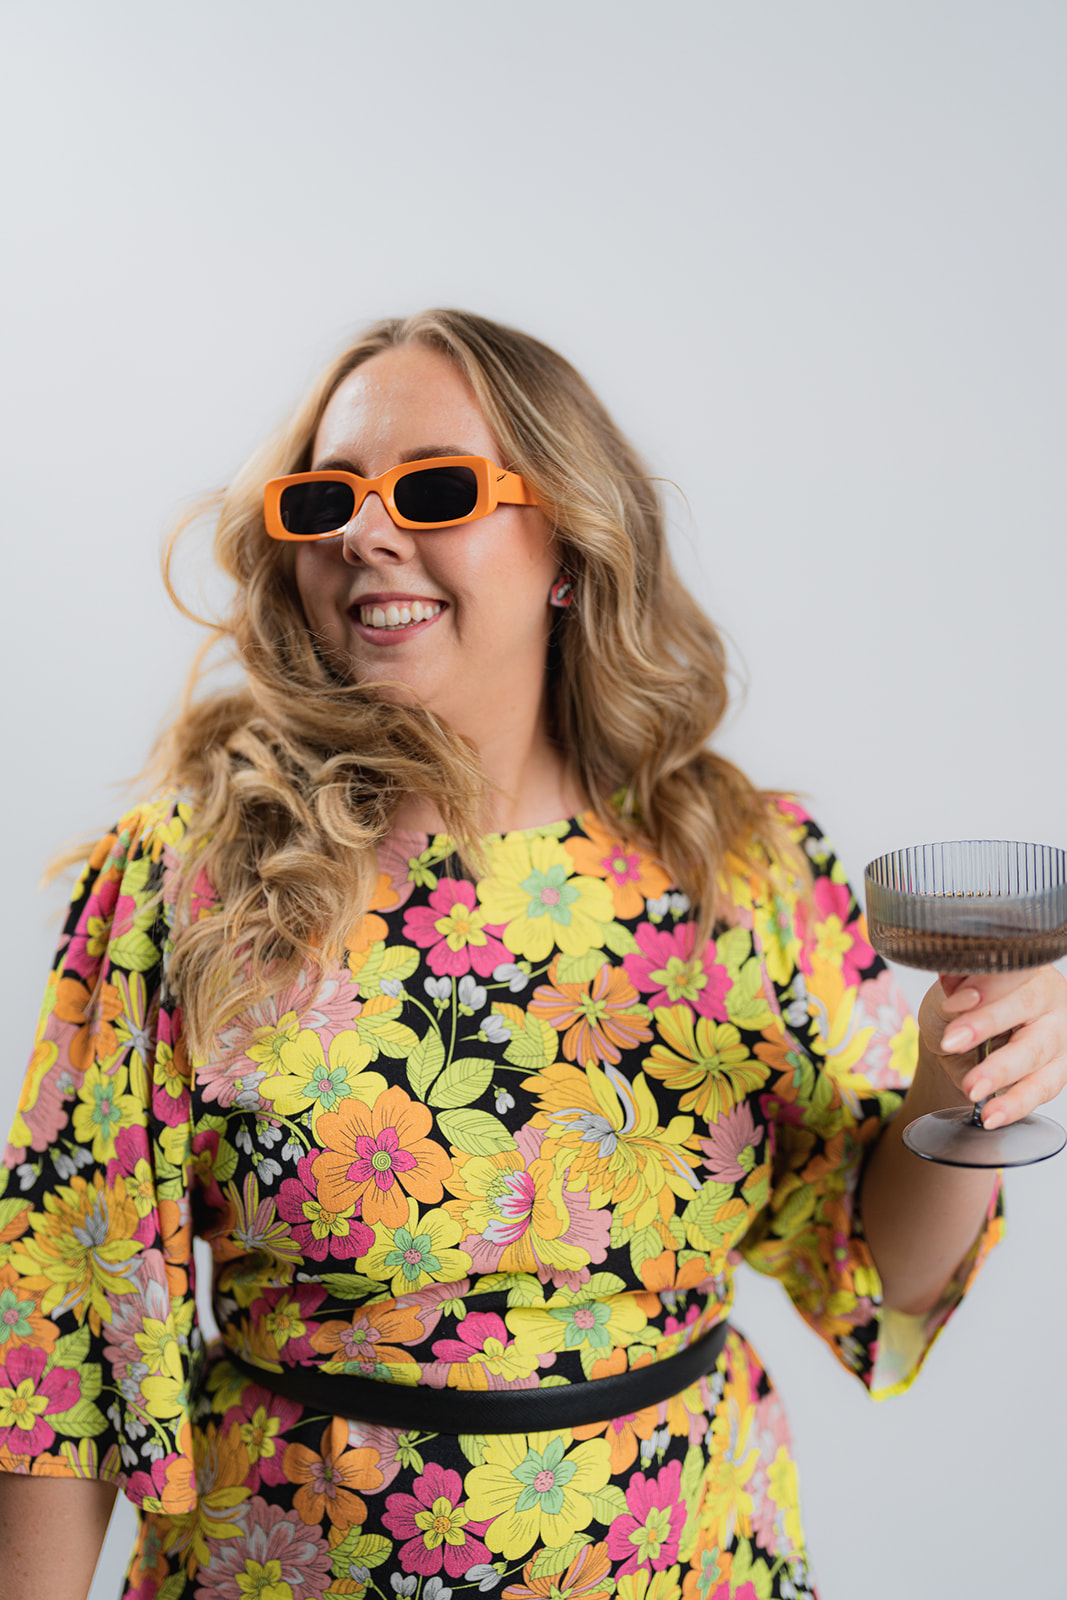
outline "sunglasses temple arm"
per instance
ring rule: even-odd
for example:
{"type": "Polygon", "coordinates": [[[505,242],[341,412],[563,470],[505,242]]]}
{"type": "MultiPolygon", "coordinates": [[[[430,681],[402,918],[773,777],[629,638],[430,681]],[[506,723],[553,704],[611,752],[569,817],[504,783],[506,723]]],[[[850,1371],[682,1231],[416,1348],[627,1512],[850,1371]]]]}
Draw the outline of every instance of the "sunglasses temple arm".
{"type": "Polygon", "coordinates": [[[519,474],[504,470],[495,481],[495,495],[498,503],[535,506],[539,503],[533,491],[519,474]]]}

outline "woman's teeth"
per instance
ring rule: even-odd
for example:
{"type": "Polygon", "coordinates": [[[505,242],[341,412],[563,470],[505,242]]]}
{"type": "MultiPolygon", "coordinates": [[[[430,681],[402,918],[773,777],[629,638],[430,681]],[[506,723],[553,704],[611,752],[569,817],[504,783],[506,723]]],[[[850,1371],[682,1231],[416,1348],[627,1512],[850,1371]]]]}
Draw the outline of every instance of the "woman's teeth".
{"type": "Polygon", "coordinates": [[[390,604],[384,607],[366,605],[360,607],[360,619],[363,625],[379,629],[396,628],[427,620],[439,613],[442,608],[440,603],[423,603],[416,600],[410,604],[390,604]]]}

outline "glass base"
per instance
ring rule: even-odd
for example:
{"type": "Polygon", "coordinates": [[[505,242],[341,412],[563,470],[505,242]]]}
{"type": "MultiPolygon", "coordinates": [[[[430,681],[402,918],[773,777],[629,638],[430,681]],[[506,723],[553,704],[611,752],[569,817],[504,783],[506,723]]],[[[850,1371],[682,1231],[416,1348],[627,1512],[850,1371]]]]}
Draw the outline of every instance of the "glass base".
{"type": "Polygon", "coordinates": [[[903,1141],[909,1150],[926,1160],[952,1166],[983,1168],[1011,1167],[1037,1163],[1058,1154],[1067,1143],[1067,1132],[1047,1117],[1030,1115],[1012,1124],[992,1130],[973,1125],[973,1107],[960,1107],[927,1114],[911,1122],[903,1131],[903,1141]]]}

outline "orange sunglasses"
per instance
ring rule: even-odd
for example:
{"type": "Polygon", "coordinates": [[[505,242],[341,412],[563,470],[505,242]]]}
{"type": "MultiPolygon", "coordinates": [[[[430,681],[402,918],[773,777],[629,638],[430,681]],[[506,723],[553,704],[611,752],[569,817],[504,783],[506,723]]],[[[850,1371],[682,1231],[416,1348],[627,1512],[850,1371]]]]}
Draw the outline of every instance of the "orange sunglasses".
{"type": "Polygon", "coordinates": [[[399,465],[377,478],[365,478],[353,473],[333,469],[294,474],[270,480],[264,489],[264,508],[267,533],[274,539],[300,542],[331,537],[340,532],[358,512],[369,493],[378,493],[395,525],[412,530],[451,527],[489,515],[499,504],[534,505],[538,502],[522,477],[476,455],[424,459],[399,465]]]}

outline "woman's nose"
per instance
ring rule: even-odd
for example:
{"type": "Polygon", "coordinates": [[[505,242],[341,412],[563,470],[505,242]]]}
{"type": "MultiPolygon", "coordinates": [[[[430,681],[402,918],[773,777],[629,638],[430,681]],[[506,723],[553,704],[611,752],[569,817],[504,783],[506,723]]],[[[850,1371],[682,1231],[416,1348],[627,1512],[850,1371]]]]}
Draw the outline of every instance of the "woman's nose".
{"type": "Polygon", "coordinates": [[[410,532],[397,526],[393,521],[380,496],[372,491],[366,497],[358,512],[342,530],[342,551],[347,561],[368,563],[377,560],[407,561],[412,556],[414,545],[410,532]]]}

